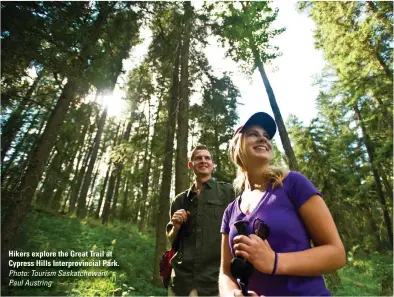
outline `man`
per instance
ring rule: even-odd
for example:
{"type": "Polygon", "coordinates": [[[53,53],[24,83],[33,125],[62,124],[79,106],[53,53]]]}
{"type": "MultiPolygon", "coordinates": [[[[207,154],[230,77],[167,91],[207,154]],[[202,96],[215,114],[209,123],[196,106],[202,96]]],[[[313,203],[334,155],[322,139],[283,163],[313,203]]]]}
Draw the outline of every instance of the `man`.
{"type": "Polygon", "coordinates": [[[220,262],[221,235],[220,230],[223,213],[229,203],[234,200],[234,192],[232,186],[226,183],[215,181],[211,176],[214,165],[211,155],[206,146],[202,145],[197,145],[192,152],[187,166],[194,171],[195,179],[194,183],[189,189],[178,195],[172,203],[170,211],[170,221],[167,226],[167,237],[172,244],[178,236],[182,234],[179,249],[171,261],[173,268],[168,292],[168,296],[209,296],[218,295],[218,278],[220,262]]]}

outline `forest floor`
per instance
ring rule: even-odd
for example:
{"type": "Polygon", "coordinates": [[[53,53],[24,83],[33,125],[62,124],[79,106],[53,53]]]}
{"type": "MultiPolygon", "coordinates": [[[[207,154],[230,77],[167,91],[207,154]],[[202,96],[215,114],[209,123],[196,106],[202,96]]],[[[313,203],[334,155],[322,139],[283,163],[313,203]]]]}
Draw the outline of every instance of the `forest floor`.
{"type": "MultiPolygon", "coordinates": [[[[56,260],[68,261],[95,260],[115,260],[120,266],[104,267],[24,267],[13,270],[31,272],[33,268],[37,271],[79,271],[83,270],[92,271],[108,271],[107,275],[102,277],[74,276],[10,277],[16,281],[24,279],[53,281],[51,287],[43,286],[34,287],[26,286],[2,286],[2,296],[8,295],[21,296],[167,296],[167,291],[162,287],[152,286],[151,281],[154,262],[155,240],[153,232],[138,232],[136,226],[117,222],[104,227],[97,221],[91,220],[85,221],[49,214],[42,211],[34,210],[25,219],[22,231],[18,239],[18,250],[29,252],[38,251],[58,252],[85,251],[99,251],[112,252],[112,256],[96,258],[88,257],[69,257],[43,258],[49,261],[56,260]]],[[[354,260],[338,272],[341,279],[341,286],[329,286],[334,296],[377,296],[382,294],[381,288],[382,262],[391,262],[383,267],[392,267],[392,260],[385,256],[374,262],[374,257],[354,260]]],[[[38,259],[30,257],[16,260],[29,262],[38,259]]],[[[385,290],[392,293],[392,281],[385,290]]]]}

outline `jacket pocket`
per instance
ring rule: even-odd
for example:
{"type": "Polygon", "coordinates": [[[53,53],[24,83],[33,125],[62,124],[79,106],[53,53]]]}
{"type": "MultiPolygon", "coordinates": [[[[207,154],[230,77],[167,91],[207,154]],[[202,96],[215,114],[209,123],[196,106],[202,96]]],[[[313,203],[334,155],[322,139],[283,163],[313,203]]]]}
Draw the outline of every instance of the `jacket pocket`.
{"type": "Polygon", "coordinates": [[[216,219],[221,219],[223,215],[226,205],[227,204],[223,201],[219,200],[214,200],[212,199],[207,201],[209,213],[211,215],[216,219]]]}

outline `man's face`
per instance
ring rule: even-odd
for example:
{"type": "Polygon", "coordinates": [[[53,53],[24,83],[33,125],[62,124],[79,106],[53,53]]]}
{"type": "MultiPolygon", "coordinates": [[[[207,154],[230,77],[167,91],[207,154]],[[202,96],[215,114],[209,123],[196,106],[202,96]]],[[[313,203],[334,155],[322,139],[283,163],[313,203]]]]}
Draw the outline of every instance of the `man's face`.
{"type": "Polygon", "coordinates": [[[214,164],[211,158],[211,154],[206,150],[196,150],[192,159],[193,160],[188,162],[188,167],[193,170],[196,176],[204,177],[205,176],[210,176],[212,172],[214,165],[214,164]]]}

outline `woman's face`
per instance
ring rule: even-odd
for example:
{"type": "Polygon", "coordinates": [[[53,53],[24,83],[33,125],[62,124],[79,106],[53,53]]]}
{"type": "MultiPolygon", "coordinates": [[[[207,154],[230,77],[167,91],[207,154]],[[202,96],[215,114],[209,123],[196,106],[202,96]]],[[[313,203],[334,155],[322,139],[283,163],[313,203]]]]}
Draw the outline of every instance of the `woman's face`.
{"type": "Polygon", "coordinates": [[[243,132],[244,138],[245,148],[245,152],[246,160],[248,164],[259,164],[263,163],[265,164],[269,163],[272,159],[272,145],[268,135],[264,128],[259,126],[255,125],[246,128],[243,132]]]}

